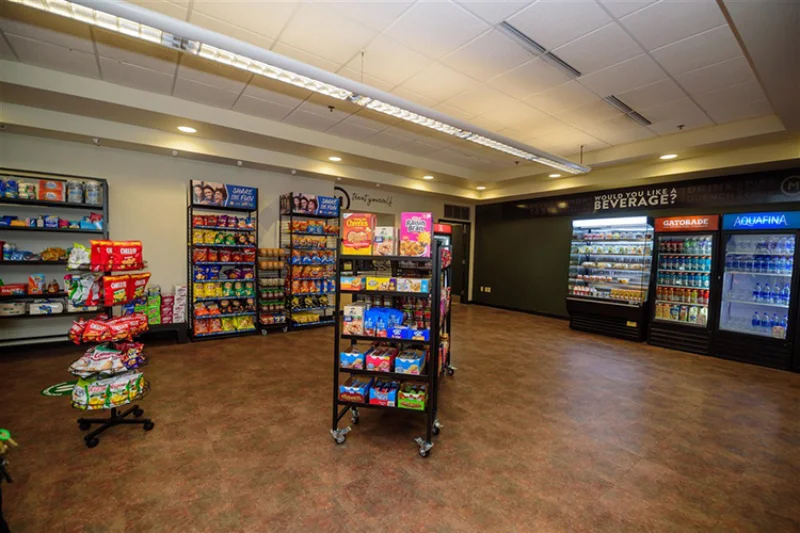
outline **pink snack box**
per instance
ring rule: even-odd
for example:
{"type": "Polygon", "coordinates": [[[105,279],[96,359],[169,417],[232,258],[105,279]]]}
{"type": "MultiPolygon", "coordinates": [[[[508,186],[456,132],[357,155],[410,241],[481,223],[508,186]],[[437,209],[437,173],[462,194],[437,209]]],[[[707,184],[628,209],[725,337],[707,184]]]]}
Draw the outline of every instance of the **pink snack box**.
{"type": "Polygon", "coordinates": [[[401,226],[399,230],[400,241],[399,244],[399,256],[426,257],[430,257],[431,253],[432,227],[432,213],[428,212],[403,212],[401,215],[401,226]]]}

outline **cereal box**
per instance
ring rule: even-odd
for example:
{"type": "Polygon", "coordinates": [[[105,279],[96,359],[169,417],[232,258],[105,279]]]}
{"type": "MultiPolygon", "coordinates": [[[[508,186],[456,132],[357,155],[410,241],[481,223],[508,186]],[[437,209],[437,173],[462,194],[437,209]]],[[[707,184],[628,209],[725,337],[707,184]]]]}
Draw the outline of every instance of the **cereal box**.
{"type": "Polygon", "coordinates": [[[397,255],[396,230],[394,227],[386,226],[375,227],[373,251],[374,255],[387,256],[392,256],[397,255]]]}
{"type": "Polygon", "coordinates": [[[430,257],[431,251],[432,225],[432,213],[428,212],[403,212],[401,215],[401,226],[399,232],[400,237],[399,248],[399,255],[403,256],[424,257],[430,257]]]}
{"type": "Polygon", "coordinates": [[[340,291],[360,291],[365,289],[365,277],[359,277],[342,276],[340,279],[340,291]]]}
{"type": "Polygon", "coordinates": [[[407,278],[397,278],[397,291],[400,292],[429,293],[430,290],[429,279],[407,278]]]}
{"type": "Polygon", "coordinates": [[[357,303],[344,306],[343,321],[343,334],[348,335],[364,335],[364,316],[368,306],[362,302],[357,303]]]}
{"type": "Polygon", "coordinates": [[[375,215],[363,213],[345,213],[342,217],[342,248],[341,253],[344,255],[371,255],[375,223],[375,215]]]}
{"type": "Polygon", "coordinates": [[[397,289],[396,278],[384,277],[366,277],[366,291],[396,291],[397,289]]]}

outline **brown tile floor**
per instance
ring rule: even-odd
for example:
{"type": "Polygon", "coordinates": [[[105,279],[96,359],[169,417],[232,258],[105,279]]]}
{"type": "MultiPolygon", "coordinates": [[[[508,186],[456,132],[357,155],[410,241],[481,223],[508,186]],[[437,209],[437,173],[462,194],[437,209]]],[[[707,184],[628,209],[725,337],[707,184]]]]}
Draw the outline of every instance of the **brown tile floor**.
{"type": "Polygon", "coordinates": [[[85,449],[67,398],[43,398],[38,390],[69,377],[64,369],[80,350],[73,348],[0,358],[0,427],[11,427],[22,446],[14,452],[11,470],[18,482],[5,488],[6,510],[14,532],[281,532],[442,531],[779,532],[800,531],[800,375],[696,356],[569,331],[564,321],[476,307],[457,307],[454,319],[454,362],[460,369],[443,387],[440,417],[445,426],[429,459],[419,459],[412,437],[422,434],[419,419],[405,414],[366,411],[344,446],[336,446],[329,435],[332,329],[177,346],[152,345],[147,372],[154,391],[142,404],[157,426],[150,434],[136,427],[117,427],[105,435],[97,449],[85,449]]]}

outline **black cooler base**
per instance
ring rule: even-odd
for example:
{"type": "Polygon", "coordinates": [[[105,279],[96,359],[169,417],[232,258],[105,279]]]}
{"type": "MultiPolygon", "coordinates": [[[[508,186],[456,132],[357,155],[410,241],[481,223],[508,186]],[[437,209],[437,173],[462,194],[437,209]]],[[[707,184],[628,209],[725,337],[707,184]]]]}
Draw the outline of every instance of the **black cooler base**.
{"type": "Polygon", "coordinates": [[[712,354],[717,357],[772,368],[784,370],[790,370],[792,366],[792,343],[784,340],[752,336],[723,331],[717,331],[715,336],[712,354]]]}
{"type": "Polygon", "coordinates": [[[633,305],[616,302],[601,302],[574,297],[567,297],[567,308],[570,318],[570,327],[576,330],[641,342],[645,339],[646,327],[646,314],[644,306],[633,305]]]}
{"type": "Polygon", "coordinates": [[[709,355],[711,352],[711,336],[709,328],[674,325],[656,321],[650,322],[647,342],[652,345],[681,351],[703,355],[709,355]]]}

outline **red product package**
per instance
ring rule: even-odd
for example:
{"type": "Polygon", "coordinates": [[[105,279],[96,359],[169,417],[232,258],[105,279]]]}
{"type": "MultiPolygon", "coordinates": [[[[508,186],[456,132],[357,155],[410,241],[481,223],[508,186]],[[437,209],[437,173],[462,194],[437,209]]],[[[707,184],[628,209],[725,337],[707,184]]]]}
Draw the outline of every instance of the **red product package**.
{"type": "Polygon", "coordinates": [[[127,288],[127,297],[128,301],[144,297],[145,295],[145,289],[151,274],[148,272],[128,275],[130,279],[127,288]]]}
{"type": "Polygon", "coordinates": [[[116,319],[111,321],[106,324],[109,328],[112,341],[120,341],[132,338],[131,337],[130,328],[129,323],[120,321],[116,319]]]}
{"type": "Polygon", "coordinates": [[[71,327],[68,332],[68,336],[71,341],[76,344],[80,344],[81,343],[84,330],[85,330],[86,323],[81,317],[81,319],[74,321],[71,327]]]}
{"type": "Polygon", "coordinates": [[[129,291],[128,287],[130,280],[130,275],[121,275],[117,276],[103,276],[104,305],[109,306],[125,303],[129,300],[129,291]]]}
{"type": "Polygon", "coordinates": [[[112,336],[109,325],[98,318],[86,322],[82,335],[82,342],[103,342],[111,340],[112,336]]]}
{"type": "Polygon", "coordinates": [[[113,241],[112,268],[117,271],[136,270],[142,268],[143,264],[143,253],[141,241],[113,241]]]}
{"type": "Polygon", "coordinates": [[[90,266],[90,270],[93,272],[103,272],[110,271],[112,267],[113,242],[106,240],[91,240],[90,243],[91,247],[90,266]]]}

